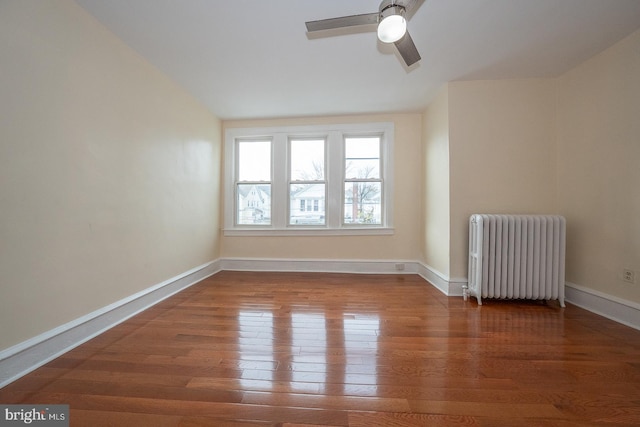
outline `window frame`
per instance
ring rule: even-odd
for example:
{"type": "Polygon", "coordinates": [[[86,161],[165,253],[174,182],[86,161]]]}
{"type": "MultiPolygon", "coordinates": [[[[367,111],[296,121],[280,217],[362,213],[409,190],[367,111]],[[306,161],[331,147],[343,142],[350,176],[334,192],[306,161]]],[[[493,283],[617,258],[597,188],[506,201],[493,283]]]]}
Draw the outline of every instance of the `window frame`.
{"type": "Polygon", "coordinates": [[[224,182],[223,235],[228,236],[344,235],[388,235],[394,233],[393,222],[393,152],[395,126],[392,122],[374,122],[370,123],[302,126],[225,128],[224,155],[224,182]],[[381,195],[381,224],[353,224],[344,222],[345,138],[380,136],[380,174],[382,182],[381,195]],[[298,139],[325,139],[325,225],[312,225],[288,224],[290,209],[289,185],[290,181],[290,141],[298,139]],[[249,224],[237,224],[237,198],[236,189],[238,166],[237,141],[263,139],[271,141],[271,225],[249,224]]]}

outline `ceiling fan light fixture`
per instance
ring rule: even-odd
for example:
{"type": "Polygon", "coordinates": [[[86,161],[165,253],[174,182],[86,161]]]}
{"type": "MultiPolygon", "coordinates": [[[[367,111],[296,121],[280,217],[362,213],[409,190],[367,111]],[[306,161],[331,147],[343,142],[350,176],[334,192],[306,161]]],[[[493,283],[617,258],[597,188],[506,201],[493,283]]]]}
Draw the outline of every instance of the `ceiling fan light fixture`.
{"type": "Polygon", "coordinates": [[[404,16],[404,8],[397,6],[391,6],[381,12],[377,32],[379,40],[385,43],[392,43],[401,39],[405,34],[407,30],[407,24],[404,16]]]}
{"type": "Polygon", "coordinates": [[[367,26],[367,32],[375,24],[377,28],[377,36],[381,42],[392,44],[406,66],[410,67],[422,59],[407,29],[407,18],[411,16],[424,0],[382,0],[376,12],[355,15],[351,15],[305,22],[308,33],[322,32],[326,30],[341,29],[360,26],[367,26]]]}

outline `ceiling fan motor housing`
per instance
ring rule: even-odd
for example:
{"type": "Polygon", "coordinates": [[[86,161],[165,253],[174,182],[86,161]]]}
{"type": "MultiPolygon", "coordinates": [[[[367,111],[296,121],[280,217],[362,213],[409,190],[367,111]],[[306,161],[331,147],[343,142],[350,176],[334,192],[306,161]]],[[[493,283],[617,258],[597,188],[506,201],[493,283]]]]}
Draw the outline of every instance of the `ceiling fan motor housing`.
{"type": "Polygon", "coordinates": [[[380,22],[387,17],[393,15],[399,15],[404,16],[405,12],[405,7],[394,2],[390,0],[384,0],[380,5],[378,22],[380,22]]]}

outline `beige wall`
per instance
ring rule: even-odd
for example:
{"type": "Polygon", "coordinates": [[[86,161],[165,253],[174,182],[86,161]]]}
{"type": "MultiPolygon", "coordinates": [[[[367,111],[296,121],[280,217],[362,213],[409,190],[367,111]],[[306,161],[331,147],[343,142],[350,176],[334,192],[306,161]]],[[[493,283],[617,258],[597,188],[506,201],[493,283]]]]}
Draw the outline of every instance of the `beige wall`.
{"type": "Polygon", "coordinates": [[[446,279],[450,279],[450,193],[449,176],[450,172],[449,161],[449,118],[448,85],[445,85],[431,104],[423,117],[423,181],[424,195],[422,236],[423,242],[423,261],[432,269],[438,272],[446,279]]]}
{"type": "Polygon", "coordinates": [[[557,79],[539,79],[454,82],[447,84],[425,113],[423,138],[425,174],[424,243],[425,263],[444,274],[449,256],[450,279],[467,278],[468,218],[474,212],[503,213],[558,213],[567,217],[567,278],[569,282],[633,302],[640,302],[640,156],[640,35],[639,31],[557,79]],[[433,231],[434,225],[445,227],[445,207],[434,209],[435,201],[445,204],[449,197],[450,241],[441,229],[433,231]],[[622,281],[622,270],[626,268],[635,271],[637,284],[633,285],[622,281]],[[438,156],[430,153],[432,149],[448,145],[449,162],[445,165],[445,148],[438,156]],[[436,192],[444,187],[448,167],[449,195],[436,192]]]}
{"type": "Polygon", "coordinates": [[[220,125],[216,118],[138,56],[71,1],[18,0],[0,2],[0,251],[0,350],[9,347],[212,260],[218,257],[220,125]]]}
{"type": "Polygon", "coordinates": [[[567,259],[567,279],[576,284],[632,301],[640,303],[640,216],[640,30],[629,37],[562,76],[559,80],[558,161],[558,204],[560,213],[566,216],[568,224],[567,259]],[[635,269],[636,285],[622,282],[622,268],[635,269]]]}
{"type": "Polygon", "coordinates": [[[451,278],[466,278],[468,259],[468,217],[474,213],[520,213],[542,214],[555,213],[556,189],[555,108],[555,84],[553,80],[528,79],[516,80],[453,82],[449,84],[449,116],[451,232],[451,278]]]}
{"type": "Polygon", "coordinates": [[[415,260],[420,258],[421,248],[420,232],[421,228],[421,212],[422,196],[420,188],[421,166],[421,114],[391,114],[383,115],[349,116],[314,118],[241,121],[224,121],[224,128],[264,127],[375,122],[395,122],[394,155],[395,170],[394,183],[394,216],[395,234],[387,236],[344,236],[300,237],[284,236],[272,237],[245,237],[227,236],[222,238],[222,257],[291,259],[295,258],[363,260],[375,259],[396,260],[415,260]]]}

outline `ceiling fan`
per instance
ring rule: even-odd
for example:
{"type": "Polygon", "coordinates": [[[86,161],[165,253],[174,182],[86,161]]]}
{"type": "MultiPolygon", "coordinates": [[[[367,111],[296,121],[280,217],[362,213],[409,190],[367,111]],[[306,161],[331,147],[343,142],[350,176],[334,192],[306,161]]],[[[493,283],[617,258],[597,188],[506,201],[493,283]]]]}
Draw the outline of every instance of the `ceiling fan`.
{"type": "Polygon", "coordinates": [[[365,25],[377,24],[378,39],[385,43],[394,43],[407,66],[411,66],[421,59],[416,47],[407,30],[406,20],[411,16],[424,0],[383,0],[380,4],[378,12],[340,17],[306,22],[306,26],[309,33],[326,30],[365,25]]]}

